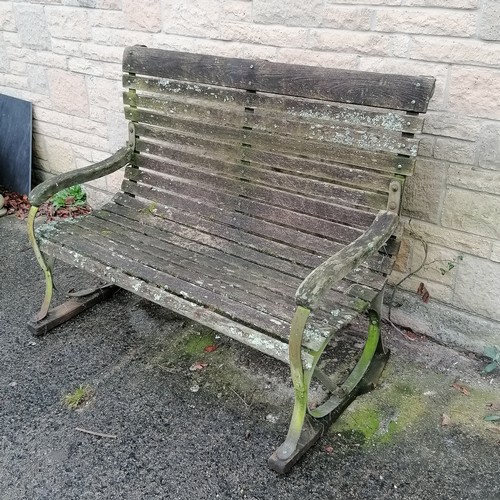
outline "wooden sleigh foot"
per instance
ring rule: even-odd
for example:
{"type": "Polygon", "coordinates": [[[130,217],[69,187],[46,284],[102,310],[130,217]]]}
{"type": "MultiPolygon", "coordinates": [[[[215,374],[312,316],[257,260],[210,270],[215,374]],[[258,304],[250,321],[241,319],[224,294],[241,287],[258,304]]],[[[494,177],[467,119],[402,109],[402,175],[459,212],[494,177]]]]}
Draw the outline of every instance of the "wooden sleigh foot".
{"type": "Polygon", "coordinates": [[[83,311],[100,302],[107,299],[113,295],[118,288],[116,285],[105,285],[103,286],[74,293],[69,300],[55,308],[49,309],[47,315],[41,320],[34,319],[28,323],[28,328],[34,336],[40,336],[45,334],[52,329],[76,316],[83,311]]]}
{"type": "MultiPolygon", "coordinates": [[[[269,467],[280,474],[287,473],[326,432],[352,402],[360,395],[371,391],[377,384],[389,357],[390,353],[384,349],[380,332],[380,318],[376,311],[369,311],[370,319],[370,325],[367,340],[360,358],[354,369],[340,387],[320,406],[303,415],[302,420],[297,415],[297,408],[303,406],[303,401],[297,401],[297,395],[289,432],[286,440],[271,456],[268,461],[269,467]],[[292,439],[293,432],[301,423],[300,438],[292,439]],[[294,449],[289,449],[291,444],[294,449]]],[[[329,386],[327,378],[319,369],[314,373],[303,372],[304,383],[308,390],[311,375],[315,376],[325,385],[329,386]]]]}

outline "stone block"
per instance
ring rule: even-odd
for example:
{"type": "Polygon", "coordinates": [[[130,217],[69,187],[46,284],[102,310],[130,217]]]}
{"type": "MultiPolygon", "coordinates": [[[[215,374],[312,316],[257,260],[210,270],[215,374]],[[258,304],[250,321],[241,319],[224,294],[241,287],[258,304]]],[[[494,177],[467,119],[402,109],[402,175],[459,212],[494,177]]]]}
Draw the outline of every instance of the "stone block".
{"type": "Polygon", "coordinates": [[[360,5],[358,4],[365,5],[370,5],[387,6],[400,5],[402,0],[326,0],[326,4],[341,4],[360,5]]]}
{"type": "Polygon", "coordinates": [[[48,171],[55,174],[67,172],[76,169],[75,159],[70,145],[63,141],[50,137],[45,137],[45,146],[47,154],[47,161],[48,171]]]}
{"type": "Polygon", "coordinates": [[[449,63],[459,65],[472,65],[498,67],[498,48],[493,44],[488,44],[479,40],[428,36],[419,36],[417,35],[412,37],[412,42],[409,57],[413,59],[443,63],[449,63]]]}
{"type": "Polygon", "coordinates": [[[471,141],[474,141],[478,139],[480,128],[480,120],[471,118],[458,114],[429,112],[425,115],[424,130],[423,128],[424,133],[471,141]]]}
{"type": "Polygon", "coordinates": [[[323,0],[310,0],[305,9],[302,0],[289,0],[285,2],[281,0],[253,0],[253,18],[254,22],[278,25],[301,26],[318,26],[322,18],[323,12],[323,0]]]}
{"type": "Polygon", "coordinates": [[[403,218],[405,229],[405,234],[411,235],[415,238],[420,238],[429,243],[456,250],[461,253],[470,254],[481,257],[489,257],[490,243],[488,239],[448,228],[414,219],[403,218]]]}
{"type": "Polygon", "coordinates": [[[463,256],[460,252],[444,247],[433,244],[427,244],[427,258],[425,258],[425,251],[422,242],[415,240],[413,243],[411,269],[416,270],[425,261],[424,265],[420,271],[415,275],[425,282],[430,280],[436,283],[440,283],[445,286],[453,288],[457,271],[462,264],[463,260],[463,256]]]}
{"type": "Polygon", "coordinates": [[[450,165],[448,172],[448,178],[447,183],[454,186],[486,193],[500,195],[500,174],[497,172],[488,171],[476,169],[470,166],[458,165],[450,165]]]}
{"type": "Polygon", "coordinates": [[[15,3],[13,6],[14,17],[17,30],[24,46],[39,50],[50,50],[51,46],[51,36],[47,24],[43,5],[37,5],[21,4],[15,3]]]}
{"type": "Polygon", "coordinates": [[[340,29],[361,31],[370,30],[371,22],[374,13],[372,9],[362,7],[358,7],[331,5],[325,5],[323,16],[321,23],[321,27],[340,29]]]}
{"type": "Polygon", "coordinates": [[[83,117],[88,116],[88,105],[87,90],[84,76],[57,69],[48,69],[47,73],[51,99],[55,109],[65,113],[83,117]]]}
{"type": "Polygon", "coordinates": [[[418,150],[418,155],[425,157],[433,157],[433,155],[435,144],[435,137],[431,136],[423,135],[420,139],[418,150]]]}
{"type": "Polygon", "coordinates": [[[0,71],[4,72],[8,72],[10,67],[10,60],[8,54],[7,48],[4,39],[3,35],[0,31],[0,71]]]}
{"type": "Polygon", "coordinates": [[[476,9],[479,5],[480,0],[405,0],[405,6],[428,7],[442,7],[446,8],[469,9],[476,9]]]}
{"type": "Polygon", "coordinates": [[[308,44],[308,30],[304,28],[281,26],[259,24],[239,23],[223,23],[217,33],[216,37],[224,40],[275,46],[280,47],[307,48],[308,44]]]}
{"type": "MultiPolygon", "coordinates": [[[[474,117],[482,117],[492,120],[500,120],[500,100],[498,97],[500,94],[500,71],[496,70],[476,67],[475,68],[454,66],[451,70],[451,78],[449,86],[449,107],[450,111],[474,117]]],[[[497,65],[498,63],[498,48],[496,48],[497,54],[497,65]]]]}
{"type": "Polygon", "coordinates": [[[400,290],[405,290],[416,294],[419,287],[420,283],[424,282],[425,287],[429,293],[431,301],[438,300],[446,303],[450,303],[453,293],[452,288],[441,283],[433,282],[430,280],[424,280],[417,276],[413,275],[409,277],[407,273],[401,273],[394,270],[389,277],[388,284],[394,287],[397,283],[401,282],[398,288],[400,290]],[[404,279],[404,281],[400,281],[404,279]]]}
{"type": "Polygon", "coordinates": [[[125,168],[123,168],[107,176],[106,177],[106,190],[111,193],[115,193],[119,191],[124,178],[124,174],[125,168]]]}
{"type": "Polygon", "coordinates": [[[389,57],[402,55],[405,50],[407,40],[403,36],[366,32],[357,32],[329,29],[313,29],[310,34],[311,48],[315,49],[378,56],[385,56],[389,57]]]}
{"type": "Polygon", "coordinates": [[[77,57],[81,55],[82,43],[81,41],[61,39],[57,38],[52,38],[52,51],[57,54],[68,56],[73,56],[77,57]]]}
{"type": "Polygon", "coordinates": [[[125,119],[123,112],[115,112],[107,114],[107,135],[109,143],[109,150],[113,152],[124,146],[126,141],[128,137],[127,126],[127,122],[125,119]]]}
{"type": "Polygon", "coordinates": [[[192,0],[188,3],[183,0],[165,0],[162,2],[163,8],[163,32],[168,33],[195,36],[219,38],[219,33],[221,28],[222,16],[222,4],[224,3],[217,0],[192,0]]]}
{"type": "Polygon", "coordinates": [[[96,27],[115,28],[124,29],[127,27],[127,23],[125,15],[123,11],[109,10],[96,9],[88,11],[89,18],[89,22],[92,27],[96,27]]]}
{"type": "Polygon", "coordinates": [[[91,32],[86,9],[66,7],[45,7],[47,17],[49,30],[53,38],[57,38],[82,41],[91,38],[91,32]]]}
{"type": "Polygon", "coordinates": [[[441,221],[443,226],[495,239],[500,239],[500,197],[493,195],[451,187],[447,191],[445,198],[442,217],[441,221]]]}
{"type": "Polygon", "coordinates": [[[500,3],[496,0],[484,0],[481,9],[479,23],[479,37],[486,40],[494,40],[496,41],[500,40],[500,3]]]}
{"type": "Polygon", "coordinates": [[[313,51],[304,49],[280,48],[279,47],[277,61],[290,64],[300,64],[324,67],[329,67],[352,70],[352,69],[356,69],[358,62],[358,56],[351,54],[347,54],[319,51],[313,51]]]}
{"type": "Polygon", "coordinates": [[[456,306],[491,319],[500,320],[500,310],[499,306],[500,288],[500,263],[498,263],[475,257],[466,257],[457,272],[457,280],[453,297],[453,302],[456,306]]]}
{"type": "Polygon", "coordinates": [[[152,34],[148,32],[144,32],[127,30],[110,28],[94,27],[92,30],[92,39],[94,43],[115,47],[121,47],[121,48],[132,45],[136,45],[156,46],[155,42],[153,41],[152,34]]]}
{"type": "Polygon", "coordinates": [[[9,2],[6,3],[0,3],[0,31],[15,31],[16,27],[15,26],[14,18],[12,10],[12,4],[9,2]]]}
{"type": "Polygon", "coordinates": [[[500,242],[495,242],[492,247],[491,258],[494,262],[499,262],[500,264],[500,242]]]}
{"type": "Polygon", "coordinates": [[[477,143],[456,139],[437,137],[434,150],[434,158],[441,159],[451,162],[466,164],[472,164],[475,159],[477,151],[477,143]]]}
{"type": "Polygon", "coordinates": [[[381,9],[376,12],[375,31],[406,33],[432,35],[463,37],[468,37],[473,35],[476,30],[476,13],[468,11],[449,10],[412,9],[396,8],[391,9],[381,9]]]}
{"type": "Polygon", "coordinates": [[[225,0],[223,3],[223,11],[222,16],[225,21],[233,21],[252,22],[252,12],[253,2],[246,0],[225,0]]]}
{"type": "MultiPolygon", "coordinates": [[[[162,21],[161,4],[163,3],[156,0],[141,0],[141,2],[137,2],[136,0],[123,0],[123,9],[127,26],[130,29],[151,32],[159,32],[161,29],[162,21]]],[[[186,2],[184,3],[187,10],[190,3],[186,2]]]]}
{"type": "Polygon", "coordinates": [[[26,64],[26,72],[28,79],[28,83],[29,89],[35,92],[48,95],[49,93],[49,88],[47,76],[47,68],[43,66],[39,66],[34,64],[26,64]]]}
{"type": "Polygon", "coordinates": [[[500,171],[500,124],[496,123],[487,123],[482,126],[479,143],[479,165],[483,168],[500,171]]]}
{"type": "Polygon", "coordinates": [[[440,202],[445,183],[446,171],[447,163],[424,158],[419,158],[417,161],[414,175],[408,178],[403,197],[403,214],[408,216],[429,222],[438,222],[439,218],[440,202]]]}
{"type": "Polygon", "coordinates": [[[121,81],[118,78],[114,80],[89,76],[87,80],[88,96],[90,105],[106,109],[109,111],[123,112],[123,105],[121,97],[122,91],[121,81]]]}
{"type": "Polygon", "coordinates": [[[121,64],[123,55],[123,47],[119,47],[105,46],[97,44],[91,42],[87,43],[81,44],[81,55],[87,59],[98,61],[110,62],[114,63],[121,64]]]}
{"type": "Polygon", "coordinates": [[[410,267],[412,255],[412,242],[414,241],[406,237],[401,240],[400,246],[394,266],[393,270],[402,273],[406,273],[410,272],[410,267]]]}

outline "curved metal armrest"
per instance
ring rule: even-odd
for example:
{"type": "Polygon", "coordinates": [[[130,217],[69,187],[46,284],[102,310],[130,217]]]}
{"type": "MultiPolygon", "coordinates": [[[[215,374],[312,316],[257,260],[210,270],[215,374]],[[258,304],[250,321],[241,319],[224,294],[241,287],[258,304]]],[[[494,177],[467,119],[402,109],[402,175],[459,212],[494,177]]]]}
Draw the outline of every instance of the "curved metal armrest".
{"type": "Polygon", "coordinates": [[[55,176],[41,183],[32,190],[29,195],[29,201],[34,206],[39,206],[55,194],[63,189],[85,182],[91,181],[109,174],[119,169],[131,161],[132,150],[128,147],[123,147],[110,157],[102,161],[80,169],[75,170],[55,176]]]}
{"type": "Polygon", "coordinates": [[[316,308],[325,292],[336,282],[342,279],[368,257],[376,252],[387,240],[393,233],[398,223],[398,214],[382,210],[365,233],[350,244],[321,264],[308,275],[299,286],[296,295],[296,303],[311,310],[316,308]]]}

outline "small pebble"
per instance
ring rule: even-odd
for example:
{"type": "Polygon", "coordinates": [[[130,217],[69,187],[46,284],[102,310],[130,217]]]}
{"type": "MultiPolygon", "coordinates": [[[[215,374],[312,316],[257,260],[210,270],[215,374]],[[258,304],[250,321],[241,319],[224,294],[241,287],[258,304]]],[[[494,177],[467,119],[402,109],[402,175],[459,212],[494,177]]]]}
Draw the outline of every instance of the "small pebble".
{"type": "Polygon", "coordinates": [[[268,422],[275,423],[278,421],[278,417],[277,416],[272,414],[268,414],[266,417],[266,419],[268,422]]]}
{"type": "Polygon", "coordinates": [[[199,391],[200,387],[198,384],[196,384],[192,386],[191,385],[190,390],[191,392],[195,393],[199,391]]]}
{"type": "Polygon", "coordinates": [[[17,386],[17,382],[14,381],[10,383],[9,386],[11,387],[15,387],[17,386]]]}

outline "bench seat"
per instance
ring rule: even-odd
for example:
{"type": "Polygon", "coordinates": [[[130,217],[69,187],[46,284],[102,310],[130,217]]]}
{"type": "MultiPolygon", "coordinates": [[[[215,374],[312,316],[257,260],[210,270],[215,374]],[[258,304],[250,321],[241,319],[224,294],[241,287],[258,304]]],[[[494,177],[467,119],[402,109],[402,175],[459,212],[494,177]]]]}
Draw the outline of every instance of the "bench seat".
{"type": "Polygon", "coordinates": [[[49,311],[53,287],[51,258],[60,259],[289,364],[296,399],[287,438],[268,461],[273,470],[286,473],[359,393],[374,387],[389,355],[382,343],[380,323],[383,290],[394,263],[399,243],[396,234],[405,179],[413,173],[423,119],[419,114],[425,112],[434,87],[434,78],[352,71],[134,47],[125,48],[123,63],[123,99],[129,134],[127,144],[107,160],[45,181],[30,193],[29,237],[46,280],[46,295],[32,330],[42,334],[96,301],[100,292],[84,301],[49,311]],[[81,219],[47,224],[33,231],[38,206],[63,188],[97,179],[121,169],[125,172],[121,188],[109,204],[81,219]],[[368,336],[356,365],[340,384],[317,365],[332,336],[365,310],[369,316],[368,336]],[[313,375],[326,390],[329,397],[316,408],[308,407],[308,392],[313,375]]]}

